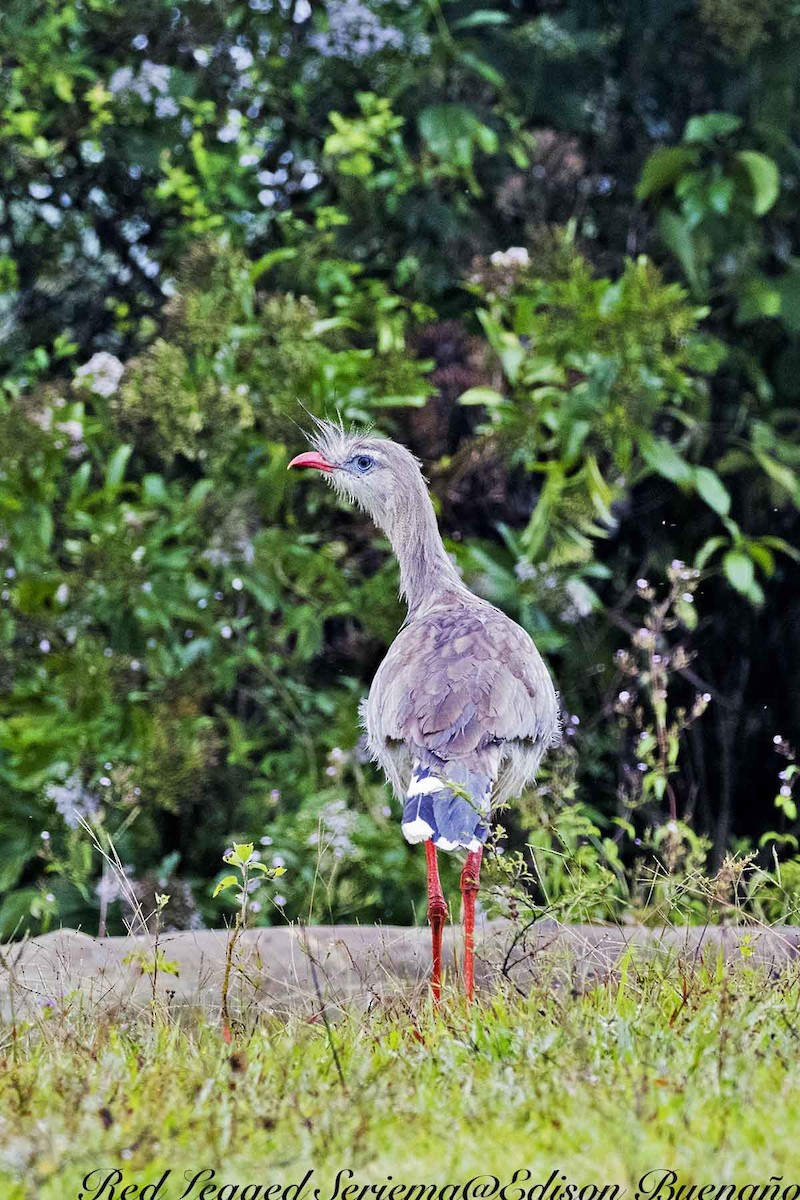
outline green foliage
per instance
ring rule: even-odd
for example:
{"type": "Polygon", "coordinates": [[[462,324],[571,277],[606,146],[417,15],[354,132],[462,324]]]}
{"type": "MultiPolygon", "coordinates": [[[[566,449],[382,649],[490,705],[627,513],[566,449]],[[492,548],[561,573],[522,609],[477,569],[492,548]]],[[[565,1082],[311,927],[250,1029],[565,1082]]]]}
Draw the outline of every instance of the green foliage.
{"type": "Polygon", "coordinates": [[[769,289],[761,274],[753,273],[766,250],[759,218],[768,214],[778,200],[780,189],[779,165],[764,152],[736,146],[743,123],[740,117],[724,112],[711,112],[687,121],[681,145],[654,151],[644,165],[636,193],[638,199],[647,200],[664,192],[672,193],[673,203],[660,211],[660,228],[663,238],[677,258],[695,295],[707,297],[713,284],[724,286],[734,297],[745,284],[744,299],[738,308],[739,321],[780,314],[780,290],[769,289]],[[726,253],[733,257],[715,279],[726,253]]]}
{"type": "MultiPolygon", "coordinates": [[[[403,844],[387,793],[357,747],[357,704],[402,618],[388,548],[358,513],[343,514],[323,489],[286,475],[309,411],[375,425],[407,442],[425,463],[448,542],[470,584],[522,622],[552,661],[580,764],[568,784],[552,783],[553,830],[509,818],[510,858],[566,846],[581,870],[549,882],[555,896],[584,896],[592,916],[638,900],[631,881],[645,851],[666,875],[659,912],[676,914],[678,882],[697,875],[711,839],[711,876],[734,839],[760,845],[764,871],[794,851],[798,832],[793,798],[775,790],[764,763],[797,710],[796,595],[800,494],[800,261],[797,256],[796,63],[800,30],[791,4],[665,3],[621,21],[580,0],[531,16],[524,6],[384,0],[285,6],[80,0],[60,5],[14,0],[0,14],[0,358],[4,371],[0,407],[0,934],[65,921],[90,926],[109,902],[76,813],[111,834],[139,878],[171,861],[194,889],[202,918],[219,917],[210,882],[232,837],[287,863],[281,892],[266,890],[257,920],[422,917],[422,865],[403,844]],[[641,698],[645,795],[631,808],[628,747],[619,730],[617,658],[645,619],[637,579],[662,580],[680,561],[693,584],[672,599],[690,665],[671,682],[668,711],[641,698]],[[683,717],[706,691],[716,707],[685,736],[683,717]],[[666,827],[673,787],[680,837],[666,827]]],[[[660,626],[653,655],[670,647],[671,630],[660,626]]],[[[691,917],[707,911],[707,897],[685,906],[691,917]]]]}

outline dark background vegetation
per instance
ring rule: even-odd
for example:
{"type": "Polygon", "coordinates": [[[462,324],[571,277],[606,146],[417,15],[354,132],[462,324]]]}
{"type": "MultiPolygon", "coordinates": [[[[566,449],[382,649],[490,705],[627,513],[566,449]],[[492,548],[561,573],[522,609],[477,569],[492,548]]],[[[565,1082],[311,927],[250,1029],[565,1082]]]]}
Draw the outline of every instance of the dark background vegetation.
{"type": "Polygon", "coordinates": [[[791,0],[665,0],[627,3],[364,0],[8,0],[0,16],[0,342],[4,379],[0,407],[0,933],[61,921],[96,928],[98,908],[121,921],[112,879],[99,879],[79,814],[110,831],[142,895],[169,890],[176,921],[212,920],[211,888],[230,838],[248,839],[288,873],[255,904],[265,922],[295,916],[411,920],[422,895],[422,863],[403,844],[390,796],[358,749],[357,704],[402,618],[388,547],[360,515],[341,511],[318,481],[286,475],[309,411],[372,424],[407,443],[425,463],[448,544],[470,584],[527,626],[546,655],[562,692],[568,737],[535,796],[506,818],[508,850],[530,843],[577,860],[587,847],[601,857],[619,893],[634,901],[637,853],[663,854],[671,830],[684,857],[716,867],[731,848],[784,864],[784,891],[798,881],[792,737],[800,719],[798,558],[800,329],[798,58],[800,5],[791,0]]]}

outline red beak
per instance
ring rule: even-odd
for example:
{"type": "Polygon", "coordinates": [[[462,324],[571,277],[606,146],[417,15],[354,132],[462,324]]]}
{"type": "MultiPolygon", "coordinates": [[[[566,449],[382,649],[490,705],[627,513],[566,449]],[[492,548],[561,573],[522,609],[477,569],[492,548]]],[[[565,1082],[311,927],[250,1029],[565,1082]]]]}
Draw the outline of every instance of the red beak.
{"type": "Polygon", "coordinates": [[[332,472],[337,468],[325,459],[317,451],[310,451],[301,454],[292,459],[287,469],[296,468],[313,468],[328,473],[332,472]]]}

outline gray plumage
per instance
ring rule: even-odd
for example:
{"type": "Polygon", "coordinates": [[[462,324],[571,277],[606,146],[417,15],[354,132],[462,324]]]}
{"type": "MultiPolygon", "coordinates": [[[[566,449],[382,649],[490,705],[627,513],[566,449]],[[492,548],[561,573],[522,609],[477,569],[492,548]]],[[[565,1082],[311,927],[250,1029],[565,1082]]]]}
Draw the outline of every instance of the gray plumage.
{"type": "Polygon", "coordinates": [[[374,435],[349,432],[329,422],[319,422],[313,445],[326,466],[297,458],[295,464],[321,468],[336,490],[361,506],[386,533],[400,565],[401,593],[408,605],[408,616],[376,674],[362,712],[369,748],[404,805],[403,832],[411,843],[431,839],[442,849],[477,849],[487,837],[491,811],[531,783],[545,750],[559,741],[558,704],[552,680],[530,636],[519,625],[465,587],[441,540],[433,506],[418,462],[405,447],[374,435]]]}

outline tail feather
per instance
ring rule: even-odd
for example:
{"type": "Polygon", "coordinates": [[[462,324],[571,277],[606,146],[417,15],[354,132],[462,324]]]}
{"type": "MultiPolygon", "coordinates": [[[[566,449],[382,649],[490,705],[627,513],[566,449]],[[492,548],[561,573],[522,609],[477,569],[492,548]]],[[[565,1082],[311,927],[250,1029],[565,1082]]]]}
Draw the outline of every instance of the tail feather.
{"type": "Polygon", "coordinates": [[[471,770],[466,765],[452,762],[435,767],[415,760],[403,812],[402,831],[407,840],[413,844],[432,839],[437,847],[447,851],[462,848],[474,850],[485,842],[489,832],[488,823],[492,783],[491,777],[471,770]]]}

